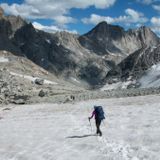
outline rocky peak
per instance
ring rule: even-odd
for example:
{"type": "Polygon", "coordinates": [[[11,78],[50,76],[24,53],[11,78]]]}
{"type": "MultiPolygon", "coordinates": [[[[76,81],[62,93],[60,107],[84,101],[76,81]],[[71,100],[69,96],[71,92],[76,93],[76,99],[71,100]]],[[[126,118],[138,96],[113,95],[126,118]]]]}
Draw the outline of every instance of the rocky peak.
{"type": "Polygon", "coordinates": [[[94,28],[89,32],[86,34],[84,35],[86,36],[96,38],[97,36],[97,38],[101,37],[102,39],[111,38],[113,39],[118,37],[122,35],[124,31],[124,29],[122,27],[114,25],[111,25],[104,21],[102,22],[101,22],[94,28]]]}
{"type": "Polygon", "coordinates": [[[144,31],[152,32],[150,28],[146,26],[141,26],[141,28],[140,26],[138,30],[141,31],[145,32],[144,31]]]}
{"type": "Polygon", "coordinates": [[[1,18],[0,21],[0,34],[4,36],[4,35],[8,36],[12,33],[11,28],[11,24],[3,18],[1,18]]]}
{"type": "Polygon", "coordinates": [[[19,54],[21,53],[20,49],[16,46],[15,45],[12,40],[13,40],[14,35],[16,32],[18,30],[24,25],[28,22],[25,22],[21,17],[17,16],[6,16],[3,14],[3,10],[4,9],[0,8],[1,12],[0,23],[0,50],[4,50],[9,51],[15,54],[19,54]]]}
{"type": "Polygon", "coordinates": [[[0,31],[3,35],[5,34],[10,38],[12,38],[16,31],[22,27],[23,26],[27,24],[28,23],[19,16],[6,16],[3,14],[3,10],[4,9],[0,8],[0,31]]]}
{"type": "Polygon", "coordinates": [[[3,17],[4,13],[4,11],[0,6],[0,17],[3,17]]]}
{"type": "Polygon", "coordinates": [[[60,32],[55,33],[55,35],[60,43],[64,45],[68,44],[69,43],[74,43],[72,42],[77,41],[77,35],[64,31],[60,32]]]}
{"type": "Polygon", "coordinates": [[[19,16],[7,16],[7,19],[10,23],[12,28],[12,32],[15,33],[18,29],[27,24],[28,23],[19,16]]]}
{"type": "Polygon", "coordinates": [[[27,24],[22,27],[16,32],[14,37],[17,42],[20,43],[24,43],[26,41],[32,41],[30,40],[34,41],[33,40],[34,35],[35,37],[36,31],[31,23],[30,23],[28,24],[27,24]]]}
{"type": "Polygon", "coordinates": [[[143,47],[144,46],[155,46],[159,44],[160,42],[160,40],[157,36],[150,28],[145,26],[141,26],[141,27],[133,31],[137,36],[137,40],[138,38],[141,42],[143,47]]]}
{"type": "Polygon", "coordinates": [[[106,23],[108,22],[102,21],[104,22],[100,22],[96,27],[91,30],[91,32],[97,33],[102,32],[104,33],[107,32],[108,26],[110,26],[106,23]]]}
{"type": "Polygon", "coordinates": [[[71,37],[74,37],[74,34],[64,31],[60,31],[62,32],[57,32],[56,31],[55,36],[60,38],[63,39],[71,37]]]}
{"type": "Polygon", "coordinates": [[[79,37],[79,40],[82,46],[94,52],[99,55],[108,55],[111,53],[114,59],[117,56],[125,58],[125,57],[139,49],[146,46],[155,46],[159,44],[160,43],[160,39],[157,37],[155,33],[151,31],[152,30],[147,27],[143,26],[137,29],[131,29],[127,31],[125,31],[122,27],[115,25],[108,24],[105,22],[101,22],[94,28],[89,32],[79,37]]]}
{"type": "Polygon", "coordinates": [[[146,36],[148,36],[150,34],[155,35],[153,36],[157,37],[155,33],[148,27],[144,26],[142,26],[136,29],[129,29],[127,32],[131,34],[137,34],[135,35],[142,34],[146,36]]]}

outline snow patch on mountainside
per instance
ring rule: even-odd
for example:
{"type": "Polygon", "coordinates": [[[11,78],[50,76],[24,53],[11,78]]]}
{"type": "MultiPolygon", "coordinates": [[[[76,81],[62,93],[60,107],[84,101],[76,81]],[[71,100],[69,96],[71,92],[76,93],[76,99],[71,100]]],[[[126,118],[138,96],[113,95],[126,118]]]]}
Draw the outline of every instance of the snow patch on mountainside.
{"type": "Polygon", "coordinates": [[[129,80],[124,82],[120,81],[115,83],[109,84],[107,84],[101,88],[101,91],[108,90],[121,89],[127,89],[129,85],[134,84],[135,84],[135,81],[134,81],[129,80]]]}
{"type": "Polygon", "coordinates": [[[155,65],[154,65],[149,69],[147,71],[144,76],[141,77],[139,81],[141,85],[140,87],[143,88],[156,87],[160,87],[160,63],[159,63],[155,65]]]}
{"type": "Polygon", "coordinates": [[[71,77],[70,79],[74,82],[79,83],[81,82],[76,79],[77,78],[71,77]]]}
{"type": "MultiPolygon", "coordinates": [[[[39,80],[39,77],[34,77],[26,75],[18,74],[19,73],[10,72],[10,74],[16,76],[27,79],[33,82],[38,78],[39,80]]],[[[45,78],[44,83],[45,84],[50,84],[57,85],[57,83],[49,80],[46,80],[45,78]]]]}
{"type": "Polygon", "coordinates": [[[0,63],[10,62],[9,61],[9,59],[4,57],[0,57],[0,63]]]}
{"type": "Polygon", "coordinates": [[[156,87],[160,87],[160,63],[157,64],[153,65],[152,67],[148,69],[142,77],[136,81],[137,80],[132,80],[128,79],[128,80],[124,82],[120,81],[115,83],[110,84],[106,84],[105,86],[101,88],[102,91],[106,90],[119,89],[127,89],[130,85],[134,84],[132,85],[141,84],[137,86],[139,86],[139,88],[145,88],[156,87]]]}

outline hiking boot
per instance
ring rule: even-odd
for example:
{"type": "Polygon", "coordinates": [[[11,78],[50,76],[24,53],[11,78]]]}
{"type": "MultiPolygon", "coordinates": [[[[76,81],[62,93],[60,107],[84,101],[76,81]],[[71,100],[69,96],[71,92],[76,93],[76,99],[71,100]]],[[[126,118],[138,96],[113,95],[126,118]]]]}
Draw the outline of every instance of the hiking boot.
{"type": "Polygon", "coordinates": [[[100,131],[99,136],[102,136],[102,132],[101,133],[100,131]]]}

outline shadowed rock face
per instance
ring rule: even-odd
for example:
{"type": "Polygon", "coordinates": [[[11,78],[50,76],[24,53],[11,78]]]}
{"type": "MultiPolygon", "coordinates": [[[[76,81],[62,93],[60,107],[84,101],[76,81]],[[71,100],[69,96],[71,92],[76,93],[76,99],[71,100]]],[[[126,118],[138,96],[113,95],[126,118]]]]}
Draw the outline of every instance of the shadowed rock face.
{"type": "Polygon", "coordinates": [[[20,51],[12,42],[10,38],[10,37],[12,33],[12,28],[10,22],[5,19],[1,18],[0,21],[0,50],[6,50],[11,52],[15,54],[21,53],[20,52],[20,51]]]}
{"type": "Polygon", "coordinates": [[[118,26],[113,26],[109,25],[105,22],[103,22],[99,24],[89,32],[88,33],[84,35],[79,37],[79,42],[80,40],[81,45],[90,50],[96,53],[96,54],[103,55],[109,54],[110,52],[113,53],[119,53],[120,55],[120,49],[110,41],[113,40],[119,40],[124,34],[124,29],[118,26]]]}
{"type": "Polygon", "coordinates": [[[14,53],[12,54],[16,54],[20,55],[21,53],[20,49],[12,42],[12,38],[13,38],[16,31],[23,26],[27,24],[21,17],[17,16],[18,17],[14,16],[5,16],[3,15],[3,11],[0,7],[0,50],[4,50],[14,53]]]}
{"type": "Polygon", "coordinates": [[[21,28],[15,33],[14,40],[15,44],[21,49],[22,53],[37,64],[48,70],[55,73],[55,74],[60,75],[63,71],[68,70],[69,70],[69,68],[75,65],[74,61],[70,58],[70,55],[72,52],[60,44],[59,43],[57,39],[53,34],[45,33],[46,32],[36,30],[32,25],[33,24],[27,24],[21,28]]]}
{"type": "MultiPolygon", "coordinates": [[[[54,34],[48,33],[41,31],[35,29],[31,23],[28,23],[18,16],[0,16],[0,50],[6,50],[11,52],[17,55],[25,56],[30,59],[37,64],[58,76],[61,76],[68,79],[71,77],[77,78],[80,82],[84,82],[92,86],[94,86],[102,83],[106,78],[107,73],[114,68],[119,63],[129,55],[134,55],[135,51],[139,52],[143,51],[143,48],[151,46],[157,46],[160,41],[158,37],[147,27],[142,27],[138,29],[125,31],[122,27],[110,25],[105,22],[99,24],[89,32],[82,36],[74,35],[70,33],[64,32],[59,32],[54,34]]],[[[131,57],[134,65],[135,59],[131,57]]],[[[124,68],[129,66],[125,66],[124,68]]]]}

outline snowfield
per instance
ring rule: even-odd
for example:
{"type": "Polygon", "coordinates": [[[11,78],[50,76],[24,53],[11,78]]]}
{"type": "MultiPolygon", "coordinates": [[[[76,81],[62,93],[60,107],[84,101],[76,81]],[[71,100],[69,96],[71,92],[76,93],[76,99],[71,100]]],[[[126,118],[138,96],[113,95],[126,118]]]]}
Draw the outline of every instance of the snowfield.
{"type": "Polygon", "coordinates": [[[43,104],[19,106],[4,106],[0,108],[0,160],[160,160],[160,96],[147,96],[128,98],[119,98],[92,100],[74,103],[75,104],[43,104]],[[94,118],[92,121],[91,119],[92,129],[88,121],[88,117],[92,109],[94,104],[103,106],[107,116],[104,122],[101,126],[101,129],[103,133],[102,137],[95,136],[94,118]]]}

